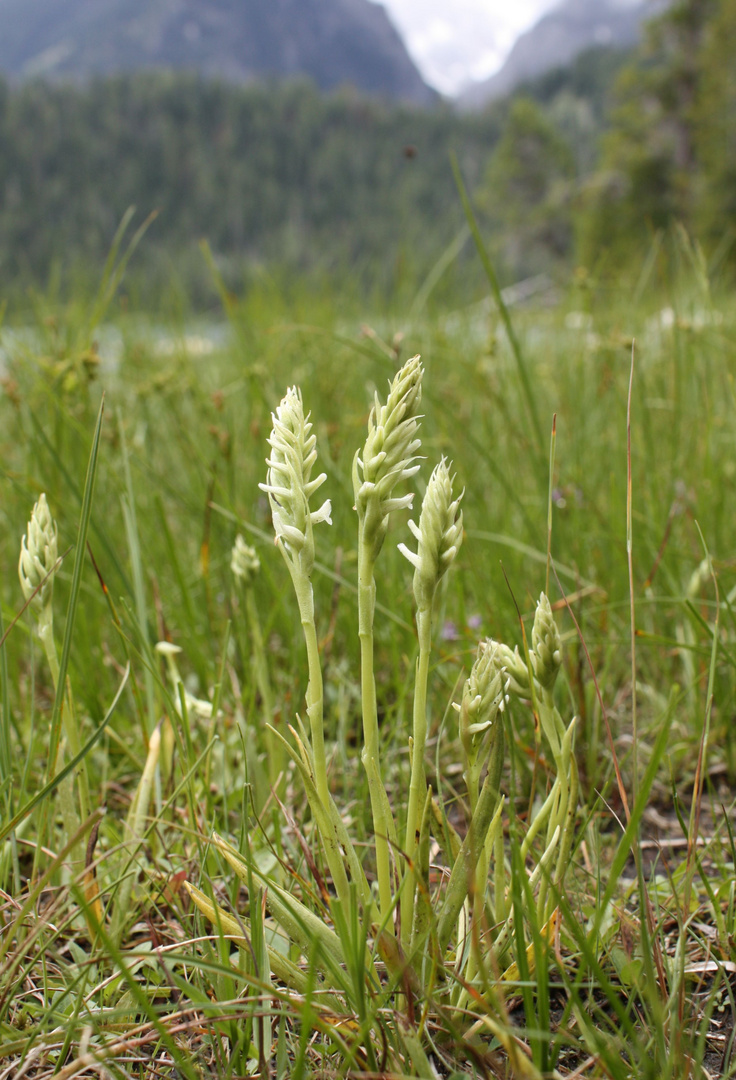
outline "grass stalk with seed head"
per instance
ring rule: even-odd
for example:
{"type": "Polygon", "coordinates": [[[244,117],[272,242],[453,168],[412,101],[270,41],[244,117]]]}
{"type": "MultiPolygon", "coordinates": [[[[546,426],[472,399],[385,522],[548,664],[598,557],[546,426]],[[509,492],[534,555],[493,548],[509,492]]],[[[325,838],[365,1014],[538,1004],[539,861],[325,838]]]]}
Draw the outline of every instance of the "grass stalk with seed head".
{"type": "Polygon", "coordinates": [[[421,400],[422,368],[419,357],[415,356],[406,362],[393,379],[386,402],[382,406],[377,395],[369,419],[367,439],[361,452],[356,453],[353,465],[353,482],[358,522],[358,593],[362,712],[364,739],[362,758],[368,781],[374,830],[381,919],[387,919],[393,903],[389,844],[397,840],[395,824],[381,776],[380,749],[374,670],[374,619],[376,596],[375,565],[385,539],[392,512],[411,507],[413,494],[395,495],[397,485],[415,475],[418,470],[417,453],[420,447],[418,410],[421,400]]]}
{"type": "MultiPolygon", "coordinates": [[[[405,851],[411,865],[414,860],[421,831],[421,810],[425,802],[427,788],[424,760],[427,732],[427,689],[432,640],[432,613],[435,597],[440,581],[452,563],[462,542],[462,512],[459,507],[462,494],[453,500],[452,479],[448,462],[443,458],[431,475],[423,501],[418,525],[411,521],[408,525],[419,545],[416,554],[401,543],[399,549],[415,568],[413,588],[417,609],[416,616],[419,646],[415,685],[412,730],[411,774],[406,825],[405,851]]],[[[403,947],[410,945],[416,883],[414,874],[402,904],[401,938],[403,947]]]]}

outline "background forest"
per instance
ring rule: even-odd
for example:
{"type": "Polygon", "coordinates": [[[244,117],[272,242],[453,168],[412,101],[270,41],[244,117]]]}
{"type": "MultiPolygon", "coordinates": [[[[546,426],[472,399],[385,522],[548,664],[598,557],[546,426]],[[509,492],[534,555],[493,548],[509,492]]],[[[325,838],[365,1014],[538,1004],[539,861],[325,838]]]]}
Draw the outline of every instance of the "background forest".
{"type": "MultiPolygon", "coordinates": [[[[156,215],[135,259],[126,286],[149,303],[181,288],[200,306],[211,294],[211,277],[198,246],[206,239],[225,282],[233,290],[265,270],[335,281],[359,295],[394,296],[426,275],[464,225],[450,162],[453,152],[478,209],[486,238],[505,282],[582,265],[595,274],[618,274],[638,265],[656,233],[677,221],[699,238],[716,263],[732,257],[736,212],[736,7],[727,0],[684,0],[649,25],[643,44],[633,53],[597,48],[478,113],[459,113],[447,103],[424,109],[364,99],[349,89],[325,95],[306,82],[238,87],[183,74],[151,73],[101,79],[81,85],[36,82],[0,86],[0,284],[6,297],[33,285],[71,288],[95,279],[118,223],[129,206],[136,206],[138,224],[154,211],[156,215]]],[[[473,259],[460,257],[443,279],[442,289],[459,292],[478,271],[473,259]]]]}

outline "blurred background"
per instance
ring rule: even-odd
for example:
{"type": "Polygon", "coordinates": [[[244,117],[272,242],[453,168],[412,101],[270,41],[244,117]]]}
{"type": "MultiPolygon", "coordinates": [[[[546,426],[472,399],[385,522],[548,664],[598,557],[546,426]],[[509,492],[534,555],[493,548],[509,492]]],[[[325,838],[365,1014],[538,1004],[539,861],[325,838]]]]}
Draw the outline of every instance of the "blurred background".
{"type": "Polygon", "coordinates": [[[433,298],[473,298],[484,282],[472,251],[450,162],[455,154],[503,285],[525,282],[535,291],[576,273],[606,280],[637,279],[653,243],[676,225],[700,241],[711,272],[731,272],[736,213],[736,4],[728,0],[409,0],[29,0],[0,0],[0,293],[13,307],[35,290],[66,297],[97,281],[117,228],[129,208],[135,207],[132,228],[150,220],[129,268],[120,302],[144,307],[183,302],[205,309],[216,300],[216,286],[239,293],[266,274],[282,283],[334,288],[375,304],[409,302],[431,275],[433,298]]]}

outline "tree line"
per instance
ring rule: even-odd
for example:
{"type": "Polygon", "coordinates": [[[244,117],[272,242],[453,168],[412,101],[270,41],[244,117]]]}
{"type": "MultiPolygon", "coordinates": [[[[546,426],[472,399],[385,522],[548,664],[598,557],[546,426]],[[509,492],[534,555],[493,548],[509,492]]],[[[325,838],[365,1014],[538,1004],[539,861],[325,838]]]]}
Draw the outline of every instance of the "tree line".
{"type": "Polygon", "coordinates": [[[86,86],[34,84],[0,88],[0,282],[43,280],[51,265],[100,265],[125,209],[135,204],[139,219],[157,212],[133,263],[159,275],[197,273],[203,262],[197,243],[206,240],[226,281],[263,266],[280,265],[296,271],[340,275],[348,268],[392,277],[398,256],[420,267],[431,263],[460,228],[461,213],[448,156],[456,150],[469,184],[476,187],[500,129],[496,114],[459,117],[448,107],[426,110],[384,104],[347,92],[325,96],[308,82],[237,87],[184,74],[150,73],[99,80],[86,86]]]}
{"type": "Polygon", "coordinates": [[[637,265],[652,240],[674,223],[682,223],[717,262],[733,259],[736,209],[736,6],[730,0],[679,0],[650,25],[640,48],[629,55],[596,49],[477,114],[458,114],[447,104],[424,110],[363,99],[349,90],[325,96],[307,82],[239,87],[167,72],[109,78],[84,85],[32,83],[0,86],[0,294],[53,279],[72,282],[98,274],[118,223],[132,204],[140,220],[156,212],[133,263],[144,296],[171,279],[204,296],[209,275],[198,244],[205,239],[226,285],[237,289],[251,274],[277,269],[392,292],[401,277],[413,281],[428,273],[464,224],[449,158],[455,152],[493,255],[506,280],[583,264],[611,274],[637,265]]]}

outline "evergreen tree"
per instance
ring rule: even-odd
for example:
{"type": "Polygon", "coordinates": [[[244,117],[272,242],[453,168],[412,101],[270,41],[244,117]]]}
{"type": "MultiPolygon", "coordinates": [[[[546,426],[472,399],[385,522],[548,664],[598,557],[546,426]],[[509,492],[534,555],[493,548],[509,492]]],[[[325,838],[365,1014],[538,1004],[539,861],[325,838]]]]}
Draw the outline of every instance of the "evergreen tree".
{"type": "Polygon", "coordinates": [[[570,148],[556,127],[533,100],[523,97],[513,101],[500,139],[490,158],[479,200],[497,237],[505,268],[516,277],[550,267],[569,254],[572,237],[570,183],[574,175],[574,158],[570,148]]]}
{"type": "Polygon", "coordinates": [[[693,232],[707,218],[729,212],[722,205],[715,211],[716,203],[724,198],[727,179],[717,183],[714,175],[723,169],[718,160],[724,141],[724,126],[732,122],[715,119],[723,108],[733,74],[733,50],[716,41],[718,21],[732,25],[733,0],[679,0],[649,25],[643,44],[634,62],[626,67],[619,78],[612,129],[604,139],[601,166],[583,196],[584,213],[580,235],[582,260],[594,263],[602,257],[621,265],[635,258],[649,242],[653,233],[677,221],[693,232]],[[711,204],[708,213],[704,214],[704,198],[711,204]]]}

